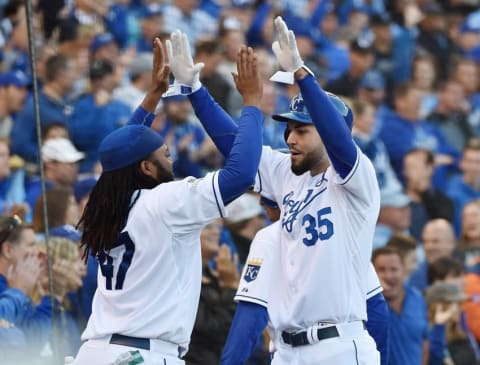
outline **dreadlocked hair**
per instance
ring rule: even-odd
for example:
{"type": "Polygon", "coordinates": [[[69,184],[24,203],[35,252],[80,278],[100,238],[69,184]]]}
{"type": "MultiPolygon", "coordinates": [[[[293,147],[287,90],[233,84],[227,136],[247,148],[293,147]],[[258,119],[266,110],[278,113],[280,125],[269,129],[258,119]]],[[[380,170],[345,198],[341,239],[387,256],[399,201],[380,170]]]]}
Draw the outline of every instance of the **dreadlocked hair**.
{"type": "Polygon", "coordinates": [[[125,225],[130,209],[134,204],[140,195],[139,193],[133,202],[131,197],[135,191],[141,189],[151,189],[160,183],[154,179],[142,173],[140,169],[140,161],[123,168],[111,171],[103,172],[98,180],[91,193],[87,204],[77,227],[83,230],[81,241],[81,247],[85,247],[84,257],[86,261],[88,254],[95,256],[100,252],[108,252],[114,244],[118,235],[125,225]]]}

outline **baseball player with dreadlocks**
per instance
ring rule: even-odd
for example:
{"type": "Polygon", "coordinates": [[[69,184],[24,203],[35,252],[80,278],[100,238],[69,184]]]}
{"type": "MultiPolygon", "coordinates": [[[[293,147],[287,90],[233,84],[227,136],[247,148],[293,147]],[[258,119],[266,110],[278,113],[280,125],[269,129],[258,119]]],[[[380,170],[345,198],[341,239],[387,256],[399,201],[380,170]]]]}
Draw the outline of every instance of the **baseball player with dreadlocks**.
{"type": "MultiPolygon", "coordinates": [[[[263,148],[255,189],[267,198],[280,204],[282,213],[279,225],[278,257],[271,269],[276,284],[270,287],[268,313],[248,312],[243,317],[265,324],[268,317],[274,333],[275,354],[272,365],[330,364],[341,365],[361,364],[374,365],[381,363],[375,343],[366,330],[366,277],[369,269],[373,234],[379,210],[380,195],[372,164],[353,142],[350,131],[352,120],[351,110],[337,97],[327,93],[319,86],[299,55],[295,37],[281,18],[276,18],[275,25],[279,40],[272,45],[278,62],[285,71],[282,78],[297,82],[301,92],[291,102],[289,112],[274,116],[276,120],[288,123],[285,135],[290,155],[273,151],[268,147],[263,148]]],[[[237,128],[234,122],[211,98],[206,89],[202,88],[189,96],[198,117],[224,155],[228,155],[237,128]]],[[[178,81],[187,80],[181,67],[171,70],[178,81]]]]}
{"type": "MultiPolygon", "coordinates": [[[[194,323],[200,294],[201,274],[200,232],[207,223],[224,215],[226,206],[253,184],[261,153],[262,117],[258,104],[262,94],[262,85],[257,65],[257,57],[250,48],[241,47],[237,60],[238,74],[234,75],[236,85],[245,102],[234,143],[222,170],[207,174],[203,179],[188,178],[173,182],[172,164],[167,147],[162,138],[148,126],[152,119],[150,114],[168,87],[169,66],[164,64],[163,46],[156,38],[154,49],[153,87],[128,125],[113,132],[102,141],[99,150],[103,171],[93,190],[80,222],[83,229],[82,244],[86,246],[88,254],[96,256],[99,262],[98,287],[93,300],[92,313],[82,339],[87,341],[82,345],[74,364],[184,364],[182,357],[186,352],[194,323]]],[[[193,83],[189,85],[190,92],[196,88],[193,83]]],[[[176,41],[173,48],[179,48],[176,41]]]]}

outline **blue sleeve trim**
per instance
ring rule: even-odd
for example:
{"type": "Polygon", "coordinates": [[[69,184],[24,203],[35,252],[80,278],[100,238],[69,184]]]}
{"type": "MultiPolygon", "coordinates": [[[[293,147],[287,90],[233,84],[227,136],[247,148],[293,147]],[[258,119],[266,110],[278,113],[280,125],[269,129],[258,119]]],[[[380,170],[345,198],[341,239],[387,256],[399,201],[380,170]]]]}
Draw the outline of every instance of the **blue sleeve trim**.
{"type": "Polygon", "coordinates": [[[130,119],[127,123],[127,125],[142,124],[146,126],[150,127],[153,122],[155,115],[154,114],[147,111],[141,106],[139,106],[134,112],[130,119]]]}
{"type": "Polygon", "coordinates": [[[340,185],[344,185],[348,183],[354,175],[358,167],[360,160],[360,156],[358,150],[357,152],[357,157],[356,162],[346,179],[346,180],[341,183],[340,185]]]}
{"type": "Polygon", "coordinates": [[[215,187],[215,177],[217,176],[217,172],[215,172],[212,177],[212,189],[214,193],[214,195],[216,202],[219,213],[221,218],[224,218],[220,204],[218,199],[217,194],[215,187]]]}
{"type": "Polygon", "coordinates": [[[261,175],[259,170],[257,170],[258,179],[259,183],[259,189],[258,193],[261,193],[263,191],[263,187],[261,175]]]}
{"type": "Polygon", "coordinates": [[[238,294],[237,293],[236,297],[247,298],[264,303],[265,303],[265,306],[269,305],[268,304],[268,302],[258,298],[244,295],[238,294]]]}

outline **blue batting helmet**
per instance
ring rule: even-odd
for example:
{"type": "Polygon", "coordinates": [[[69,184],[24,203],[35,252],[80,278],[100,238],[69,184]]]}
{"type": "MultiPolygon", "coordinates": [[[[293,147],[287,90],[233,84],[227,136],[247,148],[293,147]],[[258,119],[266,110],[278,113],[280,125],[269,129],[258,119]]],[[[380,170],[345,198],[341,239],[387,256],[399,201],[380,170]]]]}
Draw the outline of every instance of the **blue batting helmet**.
{"type": "MultiPolygon", "coordinates": [[[[306,107],[303,99],[301,94],[299,92],[292,100],[290,104],[289,111],[285,113],[272,115],[272,119],[283,122],[292,121],[308,124],[313,124],[311,117],[306,107]]],[[[330,101],[336,109],[344,119],[349,129],[353,128],[352,127],[353,119],[353,115],[351,109],[337,96],[331,93],[326,92],[328,96],[330,101]]]]}

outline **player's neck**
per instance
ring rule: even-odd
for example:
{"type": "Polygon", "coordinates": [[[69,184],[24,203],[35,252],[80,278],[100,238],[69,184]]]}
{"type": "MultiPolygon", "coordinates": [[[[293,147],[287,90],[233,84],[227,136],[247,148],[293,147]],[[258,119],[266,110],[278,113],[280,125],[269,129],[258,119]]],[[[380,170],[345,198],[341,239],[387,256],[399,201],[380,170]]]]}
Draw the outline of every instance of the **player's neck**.
{"type": "Polygon", "coordinates": [[[328,159],[325,159],[321,161],[316,165],[310,169],[310,175],[313,177],[318,175],[326,171],[330,164],[328,159]]]}

